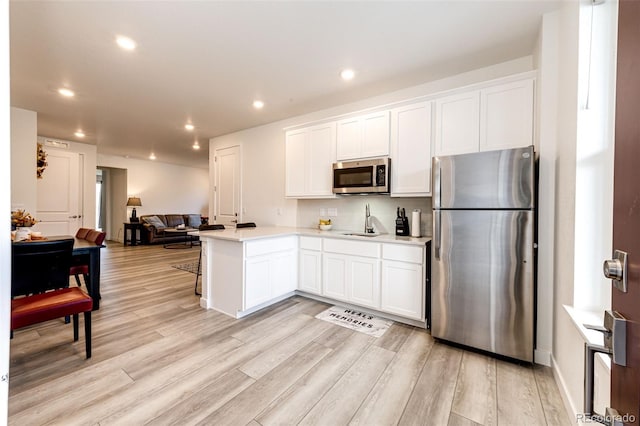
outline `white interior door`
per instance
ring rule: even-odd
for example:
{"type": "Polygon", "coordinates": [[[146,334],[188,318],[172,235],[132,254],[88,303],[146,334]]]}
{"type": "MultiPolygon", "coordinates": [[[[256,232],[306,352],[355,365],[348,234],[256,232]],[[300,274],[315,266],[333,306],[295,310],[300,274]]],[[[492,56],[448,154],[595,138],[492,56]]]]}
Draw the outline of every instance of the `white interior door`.
{"type": "Polygon", "coordinates": [[[240,213],[240,167],[241,163],[240,158],[240,146],[236,146],[227,148],[215,150],[215,212],[214,223],[229,226],[233,226],[241,220],[240,213]]]}
{"type": "Polygon", "coordinates": [[[50,150],[47,153],[47,161],[48,165],[41,178],[37,180],[37,205],[35,218],[39,221],[33,229],[40,231],[45,235],[75,235],[82,222],[82,158],[78,153],[50,150]]]}

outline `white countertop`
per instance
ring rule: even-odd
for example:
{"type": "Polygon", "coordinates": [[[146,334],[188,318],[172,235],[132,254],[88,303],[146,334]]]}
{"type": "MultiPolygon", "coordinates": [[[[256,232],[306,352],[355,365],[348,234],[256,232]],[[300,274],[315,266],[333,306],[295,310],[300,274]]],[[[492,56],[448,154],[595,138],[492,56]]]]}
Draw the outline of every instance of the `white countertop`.
{"type": "Polygon", "coordinates": [[[291,235],[299,235],[334,238],[365,241],[383,243],[394,243],[414,245],[423,245],[431,240],[431,237],[419,237],[421,238],[395,236],[395,234],[381,234],[374,237],[354,235],[343,235],[346,233],[358,231],[342,230],[321,231],[317,229],[309,228],[281,227],[272,226],[262,227],[259,226],[255,228],[228,228],[224,230],[201,231],[198,233],[201,238],[217,239],[240,242],[268,238],[279,237],[291,235]]]}

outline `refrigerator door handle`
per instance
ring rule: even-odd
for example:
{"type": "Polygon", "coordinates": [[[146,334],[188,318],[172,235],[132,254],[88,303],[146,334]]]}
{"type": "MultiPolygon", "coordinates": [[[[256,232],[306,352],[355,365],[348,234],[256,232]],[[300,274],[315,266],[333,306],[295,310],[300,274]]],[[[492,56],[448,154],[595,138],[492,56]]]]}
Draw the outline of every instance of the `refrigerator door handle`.
{"type": "Polygon", "coordinates": [[[434,256],[435,260],[440,260],[441,238],[441,210],[434,210],[434,220],[433,224],[434,230],[433,234],[434,244],[434,256]]]}
{"type": "Polygon", "coordinates": [[[439,159],[435,158],[433,160],[434,181],[433,200],[433,207],[437,209],[441,208],[441,171],[439,159]]]}

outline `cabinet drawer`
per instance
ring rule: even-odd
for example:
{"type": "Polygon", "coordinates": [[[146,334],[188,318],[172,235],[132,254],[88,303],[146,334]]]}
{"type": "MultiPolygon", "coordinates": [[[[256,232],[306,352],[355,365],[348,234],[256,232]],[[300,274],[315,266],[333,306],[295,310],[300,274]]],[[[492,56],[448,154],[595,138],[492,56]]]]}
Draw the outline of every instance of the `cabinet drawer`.
{"type": "Polygon", "coordinates": [[[296,243],[297,237],[293,236],[289,236],[287,237],[277,238],[273,239],[269,238],[256,241],[245,242],[246,246],[245,256],[249,257],[289,250],[296,249],[296,243]]]}
{"type": "Polygon", "coordinates": [[[354,241],[341,239],[336,239],[324,238],[324,252],[330,252],[358,256],[380,258],[380,244],[371,242],[354,241]]]}
{"type": "Polygon", "coordinates": [[[424,247],[395,244],[383,244],[382,251],[382,257],[386,260],[392,260],[422,264],[424,259],[424,247]]]}
{"type": "Polygon", "coordinates": [[[321,238],[302,236],[300,238],[300,249],[314,250],[318,251],[322,250],[322,240],[321,238]]]}

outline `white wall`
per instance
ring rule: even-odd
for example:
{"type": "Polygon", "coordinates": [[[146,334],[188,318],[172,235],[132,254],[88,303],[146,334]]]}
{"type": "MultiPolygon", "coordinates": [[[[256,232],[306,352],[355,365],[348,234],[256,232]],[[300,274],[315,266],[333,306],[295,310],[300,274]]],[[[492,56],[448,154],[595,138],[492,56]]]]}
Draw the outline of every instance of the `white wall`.
{"type": "Polygon", "coordinates": [[[298,200],[297,226],[311,228],[317,226],[320,217],[332,219],[333,230],[346,230],[360,232],[364,232],[365,210],[365,205],[369,204],[373,223],[377,232],[395,234],[395,221],[397,214],[397,207],[405,208],[411,227],[411,211],[418,208],[422,211],[421,220],[421,236],[432,236],[432,224],[431,198],[424,197],[406,198],[392,198],[388,196],[378,195],[357,196],[341,196],[335,199],[313,200],[298,200]],[[326,213],[329,208],[337,209],[338,217],[331,217],[326,213]]]}
{"type": "MultiPolygon", "coordinates": [[[[0,91],[3,101],[0,106],[0,211],[7,215],[11,208],[11,189],[12,185],[11,164],[11,123],[9,103],[9,24],[8,2],[4,0],[0,2],[0,91]]],[[[9,375],[9,329],[6,325],[10,323],[10,291],[11,269],[11,256],[10,225],[9,220],[0,221],[0,324],[4,325],[0,330],[0,424],[6,423],[8,415],[8,380],[2,380],[9,375]]]]}
{"type": "MultiPolygon", "coordinates": [[[[208,209],[209,177],[206,169],[186,167],[147,160],[128,159],[123,157],[98,154],[97,165],[101,167],[107,167],[127,170],[127,196],[136,196],[141,198],[142,206],[137,208],[138,216],[149,214],[198,214],[207,215],[208,209]]],[[[113,234],[117,240],[122,241],[122,222],[117,230],[113,229],[113,234]]],[[[124,202],[121,206],[126,218],[131,215],[124,202]]]]}
{"type": "Polygon", "coordinates": [[[37,184],[36,170],[37,132],[37,115],[34,111],[11,107],[11,169],[11,209],[22,209],[35,215],[37,203],[37,194],[36,190],[37,184]]]}
{"type": "MultiPolygon", "coordinates": [[[[607,121],[611,118],[612,98],[604,93],[592,93],[593,111],[584,109],[586,92],[579,84],[580,78],[590,71],[583,61],[588,52],[580,47],[591,38],[584,25],[590,25],[590,19],[583,20],[585,11],[591,12],[591,2],[566,2],[561,10],[544,16],[536,59],[539,70],[539,111],[540,181],[539,290],[548,289],[547,281],[553,282],[552,362],[555,375],[570,416],[583,412],[584,360],[584,339],[564,306],[589,305],[596,299],[602,299],[602,292],[598,289],[601,263],[604,258],[601,247],[593,247],[596,240],[600,246],[610,244],[610,213],[612,205],[604,194],[611,190],[611,171],[610,156],[612,129],[607,121]],[[581,271],[585,268],[593,275],[585,281],[581,271]]],[[[595,392],[606,397],[608,382],[600,371],[601,389],[595,392]]],[[[611,51],[615,38],[610,35],[600,40],[610,44],[605,49],[611,51]]],[[[611,72],[611,65],[600,61],[595,64],[606,72],[611,72]]],[[[538,326],[551,317],[546,314],[538,319],[538,326]]],[[[538,334],[539,344],[547,344],[545,337],[538,334]]],[[[539,308],[539,314],[550,307],[539,308]]],[[[606,297],[600,302],[607,303],[606,297]]]]}
{"type": "Polygon", "coordinates": [[[558,59],[557,35],[559,14],[546,14],[543,19],[537,47],[538,84],[536,86],[538,139],[536,143],[539,156],[539,172],[538,229],[538,274],[537,279],[538,289],[536,358],[542,358],[546,356],[547,360],[538,360],[550,366],[550,355],[553,349],[553,333],[554,267],[556,183],[557,105],[558,75],[557,77],[558,59]]]}

